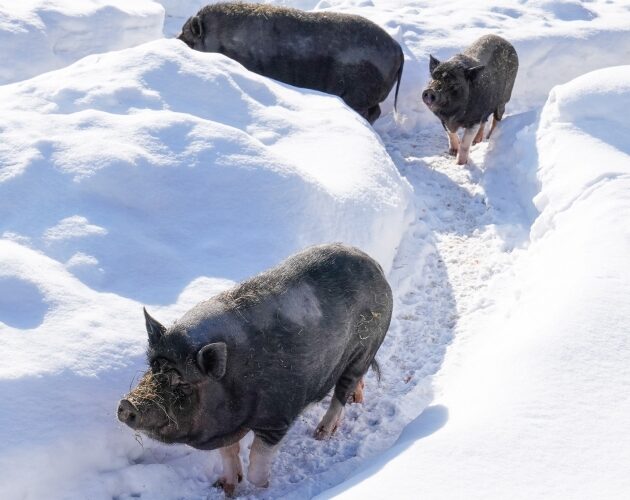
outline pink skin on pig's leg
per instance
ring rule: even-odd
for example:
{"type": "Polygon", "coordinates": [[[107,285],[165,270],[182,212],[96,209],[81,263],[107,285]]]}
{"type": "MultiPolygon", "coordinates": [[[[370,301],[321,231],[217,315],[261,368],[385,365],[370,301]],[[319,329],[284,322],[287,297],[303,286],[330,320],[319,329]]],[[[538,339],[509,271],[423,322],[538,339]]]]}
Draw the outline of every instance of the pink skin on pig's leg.
{"type": "Polygon", "coordinates": [[[239,441],[229,446],[218,449],[222,460],[223,468],[223,475],[214,483],[215,487],[219,487],[223,489],[227,497],[230,497],[234,495],[237,484],[242,481],[243,475],[242,465],[240,460],[239,453],[240,448],[239,441]]]}
{"type": "Polygon", "coordinates": [[[323,440],[329,438],[336,430],[340,424],[344,409],[344,405],[333,396],[331,403],[326,413],[317,427],[314,436],[317,440],[323,440]]]}
{"type": "Polygon", "coordinates": [[[447,130],[447,134],[449,143],[449,154],[453,156],[457,154],[459,147],[460,144],[459,137],[456,132],[451,132],[447,130]]]}
{"type": "Polygon", "coordinates": [[[457,164],[462,165],[466,164],[468,160],[469,151],[473,140],[481,124],[477,124],[472,127],[465,129],[462,139],[459,146],[459,150],[457,156],[457,164]]]}
{"type": "Polygon", "coordinates": [[[348,401],[354,403],[360,404],[364,402],[364,390],[365,384],[363,380],[363,378],[361,378],[357,384],[357,385],[353,393],[350,397],[348,401]]]}
{"type": "Polygon", "coordinates": [[[250,459],[247,478],[249,482],[259,487],[264,488],[269,487],[269,477],[274,457],[280,445],[278,444],[272,446],[265,443],[260,437],[256,436],[252,444],[250,452],[250,459]]]}

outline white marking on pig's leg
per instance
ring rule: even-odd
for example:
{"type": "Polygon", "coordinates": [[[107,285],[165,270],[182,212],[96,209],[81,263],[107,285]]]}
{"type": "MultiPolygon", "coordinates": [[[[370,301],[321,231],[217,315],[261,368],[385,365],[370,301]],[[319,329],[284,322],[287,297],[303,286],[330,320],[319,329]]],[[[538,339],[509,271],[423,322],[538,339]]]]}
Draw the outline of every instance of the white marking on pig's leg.
{"type": "Polygon", "coordinates": [[[457,158],[457,164],[461,165],[466,164],[468,160],[468,156],[471,144],[481,124],[477,124],[472,127],[465,129],[462,139],[460,143],[457,158]]]}
{"type": "Polygon", "coordinates": [[[319,440],[327,439],[335,432],[340,423],[343,414],[344,406],[336,397],[333,397],[330,405],[326,413],[317,427],[315,433],[314,437],[319,440]]]}
{"type": "Polygon", "coordinates": [[[485,125],[485,122],[482,122],[477,133],[474,138],[472,144],[475,145],[483,141],[483,137],[485,125]]]}
{"type": "Polygon", "coordinates": [[[449,154],[454,156],[457,154],[459,147],[460,143],[458,134],[455,132],[451,132],[447,130],[447,134],[449,143],[449,154]]]}
{"type": "Polygon", "coordinates": [[[249,482],[256,486],[265,488],[269,486],[269,476],[274,457],[279,447],[278,444],[272,446],[267,444],[259,437],[255,436],[250,452],[250,458],[247,477],[249,482]]]}
{"type": "Polygon", "coordinates": [[[227,496],[232,496],[238,483],[242,480],[243,476],[242,466],[239,455],[240,446],[239,445],[239,441],[229,446],[218,449],[222,460],[223,470],[222,476],[215,482],[215,486],[222,488],[227,496]]]}

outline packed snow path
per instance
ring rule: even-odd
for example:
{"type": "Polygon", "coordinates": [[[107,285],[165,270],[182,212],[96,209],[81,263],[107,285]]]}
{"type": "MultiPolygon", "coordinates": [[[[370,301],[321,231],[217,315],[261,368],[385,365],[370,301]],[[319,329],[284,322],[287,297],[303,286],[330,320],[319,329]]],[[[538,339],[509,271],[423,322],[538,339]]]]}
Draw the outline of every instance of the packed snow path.
{"type": "MultiPolygon", "coordinates": [[[[446,152],[447,142],[439,123],[407,136],[395,127],[381,131],[383,141],[402,174],[409,180],[415,191],[415,217],[400,247],[389,277],[395,294],[395,312],[389,333],[377,357],[381,366],[382,380],[378,383],[374,373],[368,374],[364,405],[347,405],[343,425],[328,442],[316,441],[312,435],[328,404],[328,399],[308,409],[296,422],[285,439],[273,467],[271,487],[267,490],[255,489],[243,481],[237,495],[247,498],[309,498],[342,481],[365,459],[392,445],[408,423],[418,416],[432,401],[432,377],[441,366],[447,347],[469,314],[487,305],[483,289],[508,266],[519,252],[514,250],[526,237],[533,212],[530,205],[519,203],[514,176],[524,165],[533,169],[536,165],[518,161],[520,157],[509,149],[519,145],[516,138],[526,131],[535,114],[508,117],[490,143],[486,142],[473,148],[471,164],[461,167],[446,152]]],[[[191,497],[209,487],[207,480],[219,476],[221,469],[218,454],[214,453],[213,470],[203,470],[203,460],[210,455],[183,447],[165,448],[145,440],[146,451],[137,466],[168,463],[175,467],[191,497]]],[[[240,455],[246,468],[251,435],[245,438],[240,455]]],[[[210,498],[224,498],[221,491],[210,488],[210,498]]],[[[437,413],[436,426],[448,417],[437,413]]],[[[518,192],[528,191],[520,184],[518,192]]]]}

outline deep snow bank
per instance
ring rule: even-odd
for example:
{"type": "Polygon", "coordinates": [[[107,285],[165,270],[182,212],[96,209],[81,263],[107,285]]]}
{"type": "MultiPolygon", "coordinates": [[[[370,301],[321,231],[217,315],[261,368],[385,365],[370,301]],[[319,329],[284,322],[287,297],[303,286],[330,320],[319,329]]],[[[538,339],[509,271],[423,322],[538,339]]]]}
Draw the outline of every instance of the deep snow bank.
{"type": "Polygon", "coordinates": [[[0,85],[26,79],[50,70],[65,66],[87,55],[134,46],[161,37],[164,14],[163,7],[151,0],[84,0],[80,1],[64,0],[12,0],[0,2],[0,85]]]}
{"type": "Polygon", "coordinates": [[[630,127],[619,113],[630,100],[630,65],[592,72],[553,90],[542,113],[537,139],[541,191],[534,201],[541,212],[532,229],[532,243],[508,274],[498,275],[489,293],[493,306],[478,311],[458,336],[439,378],[442,395],[403,432],[398,445],[371,462],[347,482],[321,496],[327,498],[338,495],[343,498],[582,498],[626,499],[630,486],[627,465],[630,459],[630,434],[627,429],[627,418],[630,413],[630,344],[628,336],[630,277],[628,258],[630,251],[630,127]]]}
{"type": "MultiPolygon", "coordinates": [[[[250,73],[224,56],[194,52],[177,40],[161,40],[128,50],[84,58],[70,67],[0,89],[0,350],[3,354],[0,383],[4,403],[0,406],[1,469],[0,494],[2,498],[57,496],[108,498],[135,488],[126,481],[144,481],[159,492],[162,484],[149,478],[167,477],[174,464],[148,468],[138,476],[98,476],[99,471],[119,468],[137,459],[141,451],[130,432],[115,423],[115,403],[144,364],[143,353],[146,343],[140,308],[145,303],[167,324],[194,303],[238,280],[269,267],[305,245],[339,240],[364,248],[388,269],[408,221],[409,184],[402,179],[373,130],[338,99],[313,92],[301,92],[250,73]]],[[[205,453],[204,460],[189,466],[189,475],[170,481],[185,495],[187,481],[199,481],[197,471],[209,463],[205,453]]]]}

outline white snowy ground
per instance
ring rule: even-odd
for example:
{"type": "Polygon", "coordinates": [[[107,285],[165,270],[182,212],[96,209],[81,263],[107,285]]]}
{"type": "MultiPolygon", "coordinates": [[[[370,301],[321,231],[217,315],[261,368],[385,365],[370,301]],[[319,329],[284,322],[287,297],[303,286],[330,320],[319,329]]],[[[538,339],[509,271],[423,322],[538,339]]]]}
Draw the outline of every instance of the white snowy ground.
{"type": "MultiPolygon", "coordinates": [[[[513,265],[493,277],[487,289],[478,295],[476,306],[456,325],[457,336],[438,378],[439,395],[423,413],[407,427],[394,447],[365,464],[350,480],[323,494],[320,498],[480,498],[591,498],[622,499],[630,495],[628,416],[630,412],[630,340],[628,336],[630,277],[628,258],[630,250],[630,127],[617,110],[630,106],[630,66],[620,66],[589,73],[553,90],[542,112],[530,158],[538,152],[538,178],[542,188],[533,200],[540,213],[532,224],[528,248],[519,251],[513,265]]],[[[504,134],[496,142],[501,149],[504,134]]]]}
{"type": "Polygon", "coordinates": [[[0,84],[15,82],[67,65],[87,55],[125,48],[161,37],[164,12],[162,6],[151,0],[64,0],[0,0],[0,84]]]}
{"type": "MultiPolygon", "coordinates": [[[[629,410],[628,284],[628,126],[622,121],[630,100],[630,68],[613,68],[585,76],[554,91],[541,116],[540,111],[552,87],[594,69],[628,62],[630,54],[630,8],[623,2],[404,2],[397,0],[346,2],[303,0],[278,4],[361,13],[382,25],[403,44],[406,56],[398,124],[389,113],[375,124],[379,137],[335,98],[289,88],[253,75],[220,56],[193,53],[175,41],[157,41],[129,50],[88,57],[70,67],[0,89],[0,387],[0,498],[221,498],[210,486],[220,472],[216,454],[141,441],[114,420],[115,403],[143,367],[144,334],[139,306],[148,304],[160,320],[171,321],[197,301],[313,242],[340,240],[359,245],[382,260],[396,293],[396,313],[380,357],[383,381],[368,377],[366,404],[349,407],[342,427],[330,442],[318,443],[310,436],[325,407],[322,403],[307,410],[290,431],[274,466],[271,488],[264,491],[242,486],[240,493],[253,498],[307,498],[342,483],[322,496],[426,498],[584,497],[627,498],[630,434],[624,427],[629,410]],[[490,143],[475,147],[469,167],[457,167],[448,155],[441,127],[419,102],[429,52],[443,59],[487,31],[501,34],[515,42],[522,63],[508,115],[490,143]]],[[[20,4],[0,2],[0,46],[9,68],[24,67],[25,53],[44,54],[34,72],[56,68],[86,55],[176,33],[183,20],[198,9],[200,1],[181,1],[139,2],[95,1],[33,1],[20,4]],[[153,19],[140,31],[145,38],[120,42],[121,21],[109,21],[105,12],[120,12],[137,19],[153,19]],[[62,62],[48,46],[66,33],[74,53],[62,62]],[[85,53],[75,35],[98,23],[85,53]],[[38,37],[19,39],[24,18],[37,28],[38,37]],[[31,12],[64,12],[66,17],[25,15],[27,3],[31,12]]],[[[15,73],[3,81],[16,81],[36,73],[15,73]]]]}

